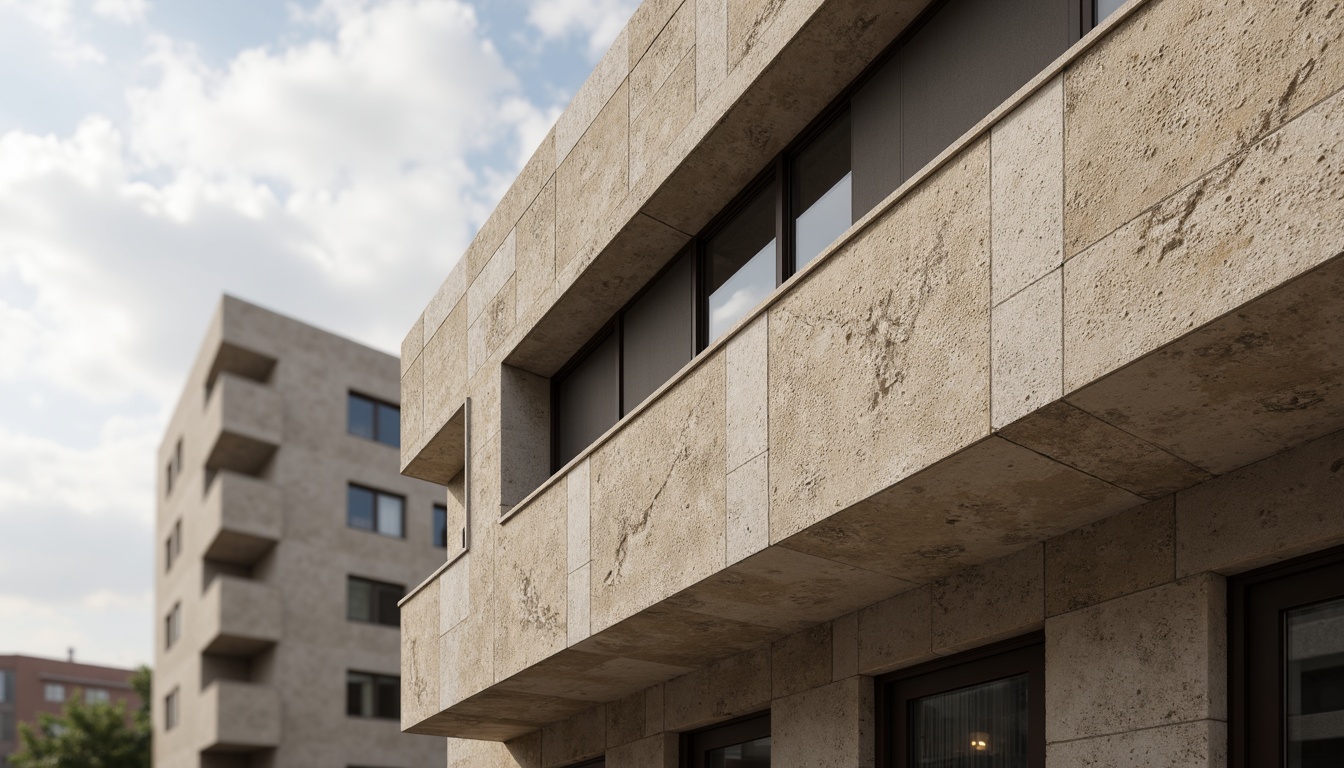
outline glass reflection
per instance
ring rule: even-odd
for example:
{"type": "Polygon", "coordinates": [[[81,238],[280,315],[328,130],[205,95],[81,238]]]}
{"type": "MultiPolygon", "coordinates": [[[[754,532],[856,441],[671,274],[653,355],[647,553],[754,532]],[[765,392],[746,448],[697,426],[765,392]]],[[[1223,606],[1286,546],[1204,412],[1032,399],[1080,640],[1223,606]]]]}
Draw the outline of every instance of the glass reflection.
{"type": "Polygon", "coordinates": [[[776,285],[776,259],[774,185],[768,185],[750,199],[743,208],[707,245],[707,261],[709,277],[708,328],[708,342],[712,343],[770,293],[776,285]]]}
{"type": "Polygon", "coordinates": [[[1095,0],[1094,9],[1094,25],[1099,24],[1122,6],[1128,0],[1095,0]]]}
{"type": "Polygon", "coordinates": [[[707,768],[768,768],[770,764],[770,753],[771,741],[770,737],[765,737],[741,744],[710,750],[705,755],[707,768]]]}
{"type": "Polygon", "coordinates": [[[1338,768],[1344,749],[1344,599],[1288,611],[1286,615],[1285,669],[1287,673],[1285,727],[1288,768],[1338,768]]]}
{"type": "Polygon", "coordinates": [[[794,215],[794,242],[795,268],[800,270],[852,224],[850,118],[846,112],[831,124],[793,160],[792,200],[794,215]]]}
{"type": "Polygon", "coordinates": [[[910,702],[910,765],[925,768],[1027,768],[1028,712],[1027,706],[1028,676],[1016,677],[929,696],[910,702]]]}

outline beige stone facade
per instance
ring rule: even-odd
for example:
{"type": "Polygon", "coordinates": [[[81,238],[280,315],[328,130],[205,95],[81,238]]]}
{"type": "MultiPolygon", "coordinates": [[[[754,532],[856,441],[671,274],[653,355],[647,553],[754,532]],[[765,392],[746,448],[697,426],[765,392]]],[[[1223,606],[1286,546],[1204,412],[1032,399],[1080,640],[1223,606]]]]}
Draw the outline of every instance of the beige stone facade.
{"type": "Polygon", "coordinates": [[[1344,11],[1339,3],[1240,3],[1217,0],[1131,0],[898,188],[571,462],[551,471],[551,377],[921,14],[926,2],[645,0],[410,331],[402,347],[403,473],[450,485],[450,526],[469,535],[402,605],[402,728],[449,737],[448,766],[564,766],[604,755],[607,766],[677,766],[685,732],[769,709],[775,766],[874,766],[879,676],[1032,632],[1044,634],[1046,758],[1050,766],[1227,766],[1228,756],[1227,578],[1344,543],[1344,11]]]}
{"type": "Polygon", "coordinates": [[[443,487],[398,475],[397,448],[347,433],[347,393],[398,403],[396,358],[238,300],[225,296],[215,313],[160,449],[155,573],[157,622],[154,688],[154,764],[164,768],[258,766],[375,766],[423,768],[442,762],[442,739],[400,735],[396,720],[346,716],[348,671],[398,675],[397,627],[347,620],[347,579],[350,575],[410,587],[441,562],[445,552],[431,542],[432,506],[443,501],[443,487]],[[404,539],[347,527],[347,486],[351,482],[401,495],[405,500],[404,539]],[[176,628],[169,627],[176,606],[176,628]]]}

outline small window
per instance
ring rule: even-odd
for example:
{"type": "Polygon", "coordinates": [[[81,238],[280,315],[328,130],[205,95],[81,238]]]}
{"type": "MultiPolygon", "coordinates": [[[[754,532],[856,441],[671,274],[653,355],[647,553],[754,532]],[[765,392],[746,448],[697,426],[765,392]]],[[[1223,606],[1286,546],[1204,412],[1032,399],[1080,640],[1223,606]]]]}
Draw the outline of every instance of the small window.
{"type": "Polygon", "coordinates": [[[348,433],[394,447],[399,447],[400,435],[399,408],[400,407],[350,392],[348,396],[348,433]]]}
{"type": "Polygon", "coordinates": [[[989,765],[1011,768],[1043,768],[1045,748],[1044,729],[1044,658],[1042,637],[1038,634],[901,672],[884,679],[879,712],[880,750],[884,755],[884,764],[895,768],[962,767],[989,765]]]}
{"type": "Polygon", "coordinates": [[[165,470],[165,496],[170,495],[177,480],[181,473],[183,464],[183,446],[182,441],[180,438],[176,443],[173,453],[165,470]]]}
{"type": "Polygon", "coordinates": [[[164,716],[165,730],[172,730],[179,724],[179,690],[175,689],[164,698],[164,716]]]}
{"type": "Polygon", "coordinates": [[[770,717],[768,712],[683,735],[683,747],[688,768],[769,768],[771,761],[771,740],[770,717]]]}
{"type": "Polygon", "coordinates": [[[619,418],[619,349],[616,332],[610,331],[566,373],[559,377],[555,392],[557,411],[556,469],[566,464],[616,423],[619,418]]]}
{"type": "Polygon", "coordinates": [[[347,715],[361,717],[388,719],[396,719],[400,717],[399,708],[399,677],[378,674],[350,671],[347,676],[347,715]]]}
{"type": "MultiPolygon", "coordinates": [[[[9,711],[0,711],[0,742],[13,742],[15,739],[15,717],[13,712],[9,711]]],[[[5,765],[1,761],[0,765],[5,765]]]]}
{"type": "Polygon", "coordinates": [[[389,537],[404,538],[404,515],[405,499],[401,496],[350,484],[348,488],[347,501],[347,523],[349,527],[381,534],[389,537]]]}
{"type": "Polygon", "coordinates": [[[0,704],[14,703],[15,672],[9,670],[0,669],[0,704]]]}
{"type": "Polygon", "coordinates": [[[399,612],[397,604],[405,594],[405,588],[400,585],[376,581],[349,575],[347,588],[348,604],[348,620],[366,622],[399,627],[399,612]]]}
{"type": "Polygon", "coordinates": [[[165,649],[171,648],[180,637],[182,627],[181,624],[181,604],[177,602],[165,618],[165,649]]]}
{"type": "Polygon", "coordinates": [[[55,683],[48,683],[44,685],[44,701],[55,703],[60,703],[64,702],[66,698],[66,694],[64,685],[55,683]]]}
{"type": "Polygon", "coordinates": [[[181,520],[175,521],[165,544],[165,571],[169,571],[180,554],[182,546],[182,537],[181,520]]]}
{"type": "Polygon", "coordinates": [[[435,547],[440,548],[447,548],[447,509],[445,505],[435,504],[433,507],[433,542],[435,547]]]}
{"type": "Polygon", "coordinates": [[[790,206],[792,210],[794,263],[795,269],[801,269],[849,228],[852,222],[851,179],[851,131],[849,115],[847,111],[837,118],[792,159],[790,206]]]}
{"type": "Polygon", "coordinates": [[[110,700],[110,695],[108,690],[100,688],[90,688],[85,690],[85,700],[86,704],[108,703],[110,700]]]}
{"type": "Polygon", "coordinates": [[[1229,582],[1230,610],[1229,648],[1231,676],[1230,765],[1234,768],[1337,768],[1344,745],[1344,549],[1339,549],[1240,576],[1229,582]]]}
{"type": "Polygon", "coordinates": [[[708,337],[704,341],[711,344],[769,295],[777,284],[776,243],[776,191],[773,181],[756,192],[742,207],[705,245],[708,337]]]}

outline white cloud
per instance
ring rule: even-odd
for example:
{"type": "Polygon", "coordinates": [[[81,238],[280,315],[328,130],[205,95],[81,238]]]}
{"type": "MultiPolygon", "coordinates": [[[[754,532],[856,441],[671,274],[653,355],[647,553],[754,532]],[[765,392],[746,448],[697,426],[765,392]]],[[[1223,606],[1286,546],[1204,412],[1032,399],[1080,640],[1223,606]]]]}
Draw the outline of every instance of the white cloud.
{"type": "Polygon", "coordinates": [[[83,39],[75,30],[70,0],[0,0],[0,23],[3,23],[3,12],[9,12],[24,20],[48,38],[53,56],[62,63],[71,66],[83,64],[103,64],[107,60],[103,53],[83,39]]]}
{"type": "Polygon", "coordinates": [[[547,39],[557,39],[572,35],[584,39],[589,60],[596,61],[606,51],[624,26],[639,3],[635,0],[531,0],[527,20],[547,39]]]}
{"type": "Polygon", "coordinates": [[[95,15],[123,24],[133,24],[143,21],[149,8],[148,0],[94,0],[92,8],[95,15]]]}

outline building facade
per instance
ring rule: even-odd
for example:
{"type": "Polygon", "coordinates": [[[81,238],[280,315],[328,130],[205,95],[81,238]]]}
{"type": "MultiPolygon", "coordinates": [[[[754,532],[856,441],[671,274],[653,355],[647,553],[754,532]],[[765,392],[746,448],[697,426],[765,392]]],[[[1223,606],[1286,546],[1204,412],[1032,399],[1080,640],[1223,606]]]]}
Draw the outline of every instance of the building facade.
{"type": "Polygon", "coordinates": [[[435,522],[443,519],[443,488],[397,474],[399,419],[396,358],[227,296],[216,311],[160,448],[155,578],[157,622],[153,709],[155,766],[223,768],[235,766],[362,766],[416,768],[441,762],[441,739],[402,736],[397,726],[398,646],[395,600],[445,558],[435,522]]]}
{"type": "Polygon", "coordinates": [[[40,714],[60,715],[66,702],[76,695],[88,703],[105,702],[125,705],[128,723],[140,706],[140,699],[130,684],[134,670],[75,662],[72,651],[67,661],[20,655],[0,655],[0,768],[8,765],[8,757],[22,746],[19,739],[18,725],[24,723],[37,728],[40,714]]]}
{"type": "Polygon", "coordinates": [[[1344,7],[1338,2],[989,0],[644,0],[409,332],[402,349],[402,472],[449,486],[449,558],[402,602],[402,728],[448,737],[448,766],[1125,766],[1337,766],[1344,752],[1344,268],[1344,7]]]}

